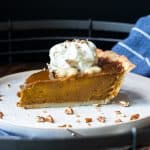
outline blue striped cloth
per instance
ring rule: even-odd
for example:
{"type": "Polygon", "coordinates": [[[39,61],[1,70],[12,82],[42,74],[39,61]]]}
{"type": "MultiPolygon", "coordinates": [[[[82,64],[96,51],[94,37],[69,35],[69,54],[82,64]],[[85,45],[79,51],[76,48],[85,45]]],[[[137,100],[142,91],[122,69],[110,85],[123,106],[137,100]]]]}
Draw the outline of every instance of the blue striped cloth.
{"type": "Polygon", "coordinates": [[[118,53],[119,54],[127,56],[129,60],[135,64],[136,66],[136,68],[132,71],[135,73],[145,76],[150,77],[150,16],[146,16],[141,18],[136,22],[136,23],[134,27],[132,28],[130,33],[128,37],[124,40],[116,44],[112,49],[114,51],[118,53]]]}

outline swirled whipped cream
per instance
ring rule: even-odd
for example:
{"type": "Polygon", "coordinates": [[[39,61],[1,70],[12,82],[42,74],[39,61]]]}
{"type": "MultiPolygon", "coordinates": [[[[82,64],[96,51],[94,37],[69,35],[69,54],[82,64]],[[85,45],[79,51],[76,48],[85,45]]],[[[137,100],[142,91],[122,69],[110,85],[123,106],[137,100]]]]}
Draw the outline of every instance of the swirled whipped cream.
{"type": "Polygon", "coordinates": [[[86,40],[73,40],[71,41],[65,41],[65,42],[54,45],[50,50],[49,54],[50,58],[50,63],[48,66],[50,72],[54,72],[60,77],[70,76],[79,73],[77,72],[89,73],[98,72],[101,70],[97,65],[96,67],[97,62],[96,47],[94,43],[90,41],[86,40]]]}

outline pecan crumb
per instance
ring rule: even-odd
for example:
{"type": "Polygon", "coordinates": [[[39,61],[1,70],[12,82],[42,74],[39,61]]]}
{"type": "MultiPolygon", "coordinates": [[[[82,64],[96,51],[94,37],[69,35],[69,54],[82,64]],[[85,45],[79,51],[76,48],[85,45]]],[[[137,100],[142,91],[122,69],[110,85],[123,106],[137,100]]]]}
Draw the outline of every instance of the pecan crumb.
{"type": "Polygon", "coordinates": [[[133,114],[132,116],[131,114],[130,120],[135,120],[139,119],[140,115],[138,114],[133,114]]]}
{"type": "Polygon", "coordinates": [[[117,119],[116,121],[115,119],[115,123],[121,123],[123,121],[121,119],[117,119]]]}
{"type": "Polygon", "coordinates": [[[128,107],[129,105],[129,101],[119,101],[119,104],[124,107],[128,107]]]}
{"type": "Polygon", "coordinates": [[[106,118],[102,116],[99,116],[97,119],[98,121],[102,123],[106,122],[106,118]]]}
{"type": "Polygon", "coordinates": [[[66,113],[64,114],[70,115],[74,114],[74,112],[72,108],[71,107],[67,107],[64,112],[66,113]]]}
{"type": "Polygon", "coordinates": [[[3,119],[4,116],[3,112],[0,112],[0,119],[3,119]]]}
{"type": "Polygon", "coordinates": [[[36,117],[37,122],[45,122],[45,117],[39,116],[36,117]]]}
{"type": "Polygon", "coordinates": [[[87,123],[92,122],[92,118],[85,118],[85,122],[87,123]]]}
{"type": "Polygon", "coordinates": [[[70,66],[75,67],[77,66],[77,62],[73,60],[69,59],[66,60],[66,61],[70,66]]]}
{"type": "Polygon", "coordinates": [[[70,124],[62,124],[64,125],[60,125],[57,127],[64,128],[71,128],[73,126],[70,124]]]}
{"type": "Polygon", "coordinates": [[[47,122],[54,123],[54,120],[52,116],[51,115],[47,115],[49,116],[45,117],[45,121],[47,122]]]}
{"type": "Polygon", "coordinates": [[[52,116],[50,115],[46,116],[48,117],[38,116],[36,118],[37,122],[47,122],[54,123],[54,120],[52,116]]]}

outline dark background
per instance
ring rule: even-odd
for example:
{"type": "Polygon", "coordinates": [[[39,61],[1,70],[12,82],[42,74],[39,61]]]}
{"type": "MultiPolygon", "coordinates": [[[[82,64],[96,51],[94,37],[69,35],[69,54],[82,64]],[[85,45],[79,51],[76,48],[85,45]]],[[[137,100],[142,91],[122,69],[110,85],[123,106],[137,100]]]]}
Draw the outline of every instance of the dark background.
{"type": "Polygon", "coordinates": [[[102,38],[98,40],[93,39],[95,44],[105,50],[107,49],[111,49],[118,41],[127,37],[129,32],[123,33],[112,31],[90,31],[90,25],[88,29],[80,30],[78,28],[73,30],[67,28],[66,30],[62,29],[57,29],[53,28],[45,29],[46,28],[36,30],[36,27],[40,27],[40,25],[36,24],[33,25],[32,29],[26,30],[21,27],[29,25],[25,24],[20,24],[21,30],[16,30],[16,29],[12,22],[24,20],[29,20],[62,19],[72,19],[87,20],[91,19],[100,21],[110,21],[131,23],[135,23],[138,18],[142,16],[148,15],[150,12],[150,0],[0,0],[0,28],[4,29],[0,31],[0,63],[16,63],[21,62],[25,63],[30,62],[43,62],[45,63],[49,61],[48,53],[50,47],[57,43],[64,41],[63,36],[67,39],[72,39],[69,37],[78,38],[84,37],[102,38]],[[57,36],[60,38],[54,39],[51,38],[57,36]],[[34,57],[32,59],[32,53],[34,53],[34,57]],[[1,23],[5,21],[7,23],[1,23]]]}
{"type": "Polygon", "coordinates": [[[85,0],[8,0],[1,2],[0,3],[0,21],[7,21],[9,17],[13,20],[21,20],[42,19],[87,19],[91,18],[97,20],[107,20],[111,21],[128,22],[132,23],[136,21],[139,17],[150,14],[150,0],[89,0],[91,1],[85,0]]]}

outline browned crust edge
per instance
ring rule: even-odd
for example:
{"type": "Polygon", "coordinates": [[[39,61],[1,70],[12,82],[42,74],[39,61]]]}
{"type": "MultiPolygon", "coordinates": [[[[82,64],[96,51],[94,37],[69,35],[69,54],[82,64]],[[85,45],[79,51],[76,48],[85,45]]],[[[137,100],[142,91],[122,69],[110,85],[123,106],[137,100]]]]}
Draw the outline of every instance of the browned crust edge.
{"type": "Polygon", "coordinates": [[[105,59],[109,61],[109,62],[113,62],[120,63],[119,65],[121,65],[124,69],[125,72],[129,72],[130,71],[134,68],[137,67],[132,63],[130,62],[126,56],[122,55],[120,55],[110,50],[108,50],[104,51],[100,49],[96,49],[96,53],[98,58],[101,59],[105,59]]]}

